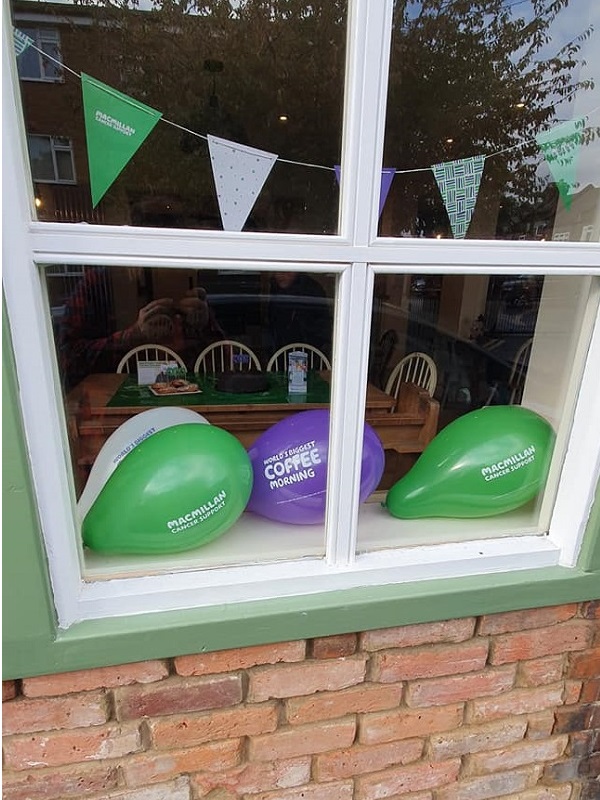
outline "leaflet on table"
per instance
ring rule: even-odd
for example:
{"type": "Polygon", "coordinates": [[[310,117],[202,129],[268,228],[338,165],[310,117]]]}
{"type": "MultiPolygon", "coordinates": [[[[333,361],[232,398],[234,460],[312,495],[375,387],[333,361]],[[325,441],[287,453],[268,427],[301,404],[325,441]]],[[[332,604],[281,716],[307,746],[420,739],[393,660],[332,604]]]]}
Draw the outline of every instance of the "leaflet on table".
{"type": "Polygon", "coordinates": [[[186,371],[173,361],[158,361],[139,361],[137,368],[137,379],[139,385],[147,385],[162,382],[167,383],[173,379],[186,377],[186,371]]]}

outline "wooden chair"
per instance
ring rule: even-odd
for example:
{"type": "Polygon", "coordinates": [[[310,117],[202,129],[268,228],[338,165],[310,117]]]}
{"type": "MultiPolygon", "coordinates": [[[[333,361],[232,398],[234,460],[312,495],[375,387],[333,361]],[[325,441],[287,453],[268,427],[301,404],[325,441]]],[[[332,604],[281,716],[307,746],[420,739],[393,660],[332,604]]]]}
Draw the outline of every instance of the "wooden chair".
{"type": "Polygon", "coordinates": [[[306,353],[308,357],[307,362],[307,366],[309,370],[331,370],[331,364],[329,360],[321,350],[311,345],[304,343],[296,342],[284,346],[279,349],[272,355],[267,364],[266,370],[271,371],[286,372],[288,364],[288,354],[293,351],[298,351],[306,353]]]}
{"type": "Polygon", "coordinates": [[[393,396],[397,401],[401,383],[412,383],[426,390],[432,398],[437,385],[437,368],[432,358],[423,352],[413,352],[403,357],[392,371],[387,381],[384,392],[393,396]]]}
{"type": "Polygon", "coordinates": [[[509,400],[509,404],[520,404],[522,399],[532,345],[533,337],[524,342],[516,352],[508,383],[510,392],[509,400]]]}
{"type": "Polygon", "coordinates": [[[133,348],[125,354],[119,363],[116,370],[117,373],[131,373],[137,371],[139,361],[173,361],[177,363],[179,367],[186,369],[186,365],[182,357],[170,348],[159,344],[145,344],[133,348]]]}
{"type": "Polygon", "coordinates": [[[230,371],[249,371],[253,369],[261,371],[261,365],[258,358],[251,348],[240,342],[233,340],[221,340],[206,347],[198,356],[194,365],[194,372],[203,374],[230,371]]]}

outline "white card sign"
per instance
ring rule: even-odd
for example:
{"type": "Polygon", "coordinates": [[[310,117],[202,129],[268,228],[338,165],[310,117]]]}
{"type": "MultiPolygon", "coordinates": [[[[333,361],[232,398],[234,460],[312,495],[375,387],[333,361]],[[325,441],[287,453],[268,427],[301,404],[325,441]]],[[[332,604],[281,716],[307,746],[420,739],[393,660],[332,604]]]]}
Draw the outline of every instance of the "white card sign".
{"type": "Polygon", "coordinates": [[[171,373],[169,377],[167,371],[175,370],[176,371],[181,369],[177,363],[173,361],[144,361],[140,360],[137,367],[138,381],[138,385],[147,385],[160,382],[167,382],[176,376],[171,373]]]}

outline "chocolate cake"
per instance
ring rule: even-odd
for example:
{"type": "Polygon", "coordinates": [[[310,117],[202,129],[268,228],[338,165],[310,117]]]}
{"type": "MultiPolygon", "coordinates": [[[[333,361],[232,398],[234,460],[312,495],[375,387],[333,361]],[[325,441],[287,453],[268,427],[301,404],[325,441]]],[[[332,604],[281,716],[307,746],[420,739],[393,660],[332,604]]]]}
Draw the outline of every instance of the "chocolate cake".
{"type": "Polygon", "coordinates": [[[267,391],[269,386],[268,381],[267,374],[259,371],[226,371],[216,375],[215,387],[217,391],[239,394],[248,393],[255,393],[267,391]]]}

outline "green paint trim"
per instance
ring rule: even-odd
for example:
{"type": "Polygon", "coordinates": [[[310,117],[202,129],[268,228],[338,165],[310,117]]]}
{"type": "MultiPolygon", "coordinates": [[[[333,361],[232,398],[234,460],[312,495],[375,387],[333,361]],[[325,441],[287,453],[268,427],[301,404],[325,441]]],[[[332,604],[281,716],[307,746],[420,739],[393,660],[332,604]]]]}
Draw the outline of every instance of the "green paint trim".
{"type": "Polygon", "coordinates": [[[20,414],[18,392],[7,315],[3,308],[2,418],[3,422],[3,531],[2,543],[3,563],[2,593],[3,597],[3,629],[9,636],[6,655],[10,655],[10,641],[13,637],[33,648],[40,638],[49,641],[53,638],[56,624],[49,578],[42,544],[20,414]]]}
{"type": "Polygon", "coordinates": [[[52,640],[42,636],[36,641],[16,639],[5,643],[3,679],[104,666],[186,654],[401,625],[597,599],[600,595],[600,574],[554,567],[546,569],[335,592],[263,602],[84,622],[56,635],[52,640]]]}
{"type": "Polygon", "coordinates": [[[595,504],[578,569],[555,568],[366,588],[212,608],[142,615],[81,623],[63,632],[56,629],[49,578],[40,536],[18,402],[18,392],[6,315],[3,320],[3,428],[4,568],[3,591],[3,679],[11,679],[235,647],[491,613],[596,599],[600,598],[600,500],[595,504]]]}
{"type": "MultiPolygon", "coordinates": [[[[580,554],[578,565],[582,570],[590,572],[600,572],[600,483],[597,488],[594,503],[592,508],[580,554]]],[[[598,588],[598,595],[600,598],[600,585],[598,588]]]]}

